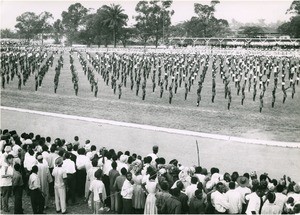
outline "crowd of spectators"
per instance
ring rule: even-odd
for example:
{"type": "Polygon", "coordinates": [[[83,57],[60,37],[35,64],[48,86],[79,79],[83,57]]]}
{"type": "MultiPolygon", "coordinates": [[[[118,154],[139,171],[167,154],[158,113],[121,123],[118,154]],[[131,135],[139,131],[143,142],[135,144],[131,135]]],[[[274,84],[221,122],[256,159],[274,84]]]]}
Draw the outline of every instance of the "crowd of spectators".
{"type": "Polygon", "coordinates": [[[0,152],[0,165],[1,207],[2,212],[6,213],[10,210],[9,200],[13,195],[14,201],[13,209],[15,214],[23,214],[23,195],[30,195],[33,213],[45,213],[49,207],[55,207],[57,213],[67,214],[67,209],[85,201],[94,213],[155,214],[211,214],[218,213],[241,214],[295,214],[300,213],[300,184],[285,176],[277,179],[272,178],[266,173],[259,175],[254,172],[235,172],[230,173],[212,166],[209,170],[202,166],[185,167],[180,164],[179,155],[168,163],[165,158],[159,155],[159,146],[153,146],[153,152],[144,156],[128,151],[122,152],[115,149],[97,148],[91,141],[87,140],[82,143],[80,138],[76,136],[70,141],[58,138],[44,137],[38,134],[28,133],[19,134],[15,131],[5,129],[1,131],[0,152]],[[55,206],[51,205],[49,199],[55,197],[55,206]]]}

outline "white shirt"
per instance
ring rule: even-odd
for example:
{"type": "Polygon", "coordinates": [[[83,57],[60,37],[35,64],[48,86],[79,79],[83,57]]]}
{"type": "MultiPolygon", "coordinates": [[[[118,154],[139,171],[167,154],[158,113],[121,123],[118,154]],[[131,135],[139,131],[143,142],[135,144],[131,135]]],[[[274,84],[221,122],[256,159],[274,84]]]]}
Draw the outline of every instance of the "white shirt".
{"type": "Polygon", "coordinates": [[[211,196],[212,204],[218,212],[222,212],[220,213],[226,212],[226,209],[229,209],[229,202],[228,202],[226,197],[225,194],[220,193],[219,191],[216,191],[211,194],[211,196]]]}
{"type": "Polygon", "coordinates": [[[262,207],[261,214],[281,214],[281,211],[279,206],[273,203],[271,203],[267,200],[262,207]]]}
{"type": "Polygon", "coordinates": [[[281,211],[280,213],[282,213],[283,208],[285,203],[286,203],[288,198],[285,194],[276,192],[275,194],[276,198],[274,203],[279,206],[281,211]]]}
{"type": "Polygon", "coordinates": [[[109,172],[112,168],[111,163],[112,165],[112,161],[107,159],[106,157],[105,160],[105,161],[103,165],[103,174],[107,175],[108,177],[109,173],[109,172]]]}
{"type": "Polygon", "coordinates": [[[260,204],[261,206],[261,201],[260,197],[255,193],[257,192],[254,192],[250,194],[245,196],[245,199],[248,200],[249,200],[246,212],[246,214],[250,215],[253,213],[250,211],[255,211],[256,214],[259,214],[260,204]]]}
{"type": "Polygon", "coordinates": [[[188,202],[189,204],[193,196],[195,196],[195,192],[197,189],[197,184],[192,184],[187,187],[185,192],[189,199],[188,198],[188,202]]]}
{"type": "Polygon", "coordinates": [[[37,164],[37,161],[35,157],[30,155],[31,154],[27,153],[25,154],[24,163],[24,167],[29,171],[31,171],[33,166],[37,164]]]}
{"type": "Polygon", "coordinates": [[[76,166],[78,170],[84,169],[85,167],[86,171],[88,171],[88,170],[91,166],[91,162],[88,157],[87,157],[84,155],[78,155],[76,161],[76,166]]]}
{"type": "Polygon", "coordinates": [[[235,190],[241,194],[243,203],[243,204],[247,203],[245,201],[245,196],[246,194],[250,194],[251,193],[251,189],[247,187],[239,187],[241,186],[237,187],[236,188],[235,190]]]}
{"type": "Polygon", "coordinates": [[[12,186],[12,179],[13,171],[14,171],[12,166],[7,164],[5,161],[1,167],[0,172],[0,187],[11,186],[12,186]],[[2,178],[4,177],[1,177],[5,175],[11,175],[11,177],[10,177],[2,178]]]}
{"type": "Polygon", "coordinates": [[[60,156],[58,154],[54,152],[55,153],[51,153],[49,154],[49,158],[48,159],[50,160],[49,164],[49,168],[54,168],[55,166],[55,160],[60,156]]]}
{"type": "MultiPolygon", "coordinates": [[[[105,187],[102,181],[100,180],[92,180],[89,188],[90,191],[93,192],[93,200],[96,202],[100,202],[99,194],[102,194],[102,196],[104,192],[105,187]]],[[[102,197],[103,200],[103,195],[102,197]]]]}
{"type": "Polygon", "coordinates": [[[47,161],[49,166],[50,167],[52,160],[51,162],[51,158],[49,152],[45,151],[42,152],[43,159],[47,161]]]}
{"type": "Polygon", "coordinates": [[[67,159],[63,161],[63,165],[62,166],[65,170],[67,174],[72,174],[76,173],[75,165],[74,161],[70,160],[71,159],[67,159]]]}
{"type": "Polygon", "coordinates": [[[242,210],[242,204],[243,198],[241,194],[237,191],[235,189],[233,190],[228,190],[225,194],[226,197],[228,202],[229,202],[229,208],[228,210],[229,214],[237,213],[240,214],[242,210]]]}
{"type": "Polygon", "coordinates": [[[132,199],[133,193],[133,185],[126,179],[123,184],[121,191],[121,194],[124,199],[132,199]]]}
{"type": "Polygon", "coordinates": [[[29,179],[28,183],[29,187],[30,190],[34,190],[40,188],[41,188],[40,180],[37,174],[33,173],[32,173],[29,178],[29,179]]]}
{"type": "Polygon", "coordinates": [[[54,175],[54,187],[59,188],[61,188],[65,186],[63,179],[67,178],[67,175],[65,169],[61,167],[54,167],[52,174],[53,177],[54,175]]]}

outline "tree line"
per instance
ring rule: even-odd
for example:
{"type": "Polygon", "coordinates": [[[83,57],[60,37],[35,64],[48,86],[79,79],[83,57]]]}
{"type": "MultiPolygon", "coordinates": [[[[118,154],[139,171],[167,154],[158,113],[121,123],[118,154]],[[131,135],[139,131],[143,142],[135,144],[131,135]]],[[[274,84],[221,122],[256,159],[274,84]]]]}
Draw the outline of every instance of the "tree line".
{"type": "MultiPolygon", "coordinates": [[[[223,19],[216,18],[214,14],[216,9],[216,5],[221,3],[219,0],[211,0],[209,5],[197,3],[194,4],[194,15],[191,19],[173,26],[170,20],[175,11],[171,9],[173,1],[171,0],[166,1],[154,0],[152,1],[139,1],[134,10],[138,13],[135,17],[136,24],[132,27],[127,27],[128,16],[120,5],[113,4],[109,5],[104,5],[98,9],[93,13],[88,9],[79,3],[71,4],[67,11],[63,11],[60,19],[55,20],[52,25],[53,17],[51,13],[46,11],[40,14],[36,14],[33,12],[25,12],[16,18],[17,23],[15,27],[18,31],[15,33],[8,29],[1,30],[1,38],[23,38],[28,40],[33,39],[37,35],[41,35],[42,43],[44,35],[51,35],[54,39],[56,44],[60,44],[64,36],[68,45],[76,44],[80,44],[104,46],[121,44],[125,46],[129,44],[134,44],[145,45],[152,44],[156,46],[168,44],[170,37],[224,37],[229,36],[256,37],[264,33],[263,27],[257,26],[244,26],[239,29],[238,34],[230,29],[228,21],[223,19]]],[[[289,21],[284,23],[278,27],[277,31],[282,34],[297,38],[300,37],[300,1],[294,0],[287,12],[293,14],[289,21]]]]}

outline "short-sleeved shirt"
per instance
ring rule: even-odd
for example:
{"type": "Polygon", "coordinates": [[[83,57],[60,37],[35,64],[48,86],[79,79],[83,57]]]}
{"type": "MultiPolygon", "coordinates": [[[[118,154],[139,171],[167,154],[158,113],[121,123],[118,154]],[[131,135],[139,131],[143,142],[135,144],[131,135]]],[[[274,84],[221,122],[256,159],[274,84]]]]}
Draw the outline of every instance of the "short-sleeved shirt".
{"type": "Polygon", "coordinates": [[[55,180],[54,181],[54,185],[56,188],[60,188],[65,186],[64,181],[63,179],[67,178],[67,174],[65,169],[61,167],[55,167],[53,170],[52,175],[53,175],[55,180]]]}
{"type": "Polygon", "coordinates": [[[100,202],[99,194],[102,194],[103,192],[104,187],[105,189],[103,182],[100,180],[94,179],[96,180],[92,180],[90,186],[89,190],[92,192],[93,192],[93,198],[95,199],[92,199],[96,202],[100,202]]]}

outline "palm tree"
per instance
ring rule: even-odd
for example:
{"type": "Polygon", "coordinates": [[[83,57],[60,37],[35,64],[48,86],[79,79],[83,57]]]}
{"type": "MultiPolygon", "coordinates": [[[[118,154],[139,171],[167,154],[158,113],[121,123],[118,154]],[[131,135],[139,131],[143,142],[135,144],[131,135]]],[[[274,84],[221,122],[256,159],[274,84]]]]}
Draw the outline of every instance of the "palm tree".
{"type": "Polygon", "coordinates": [[[111,4],[110,6],[105,5],[102,7],[104,11],[105,17],[103,21],[104,24],[108,25],[108,27],[112,30],[114,45],[115,48],[116,46],[116,35],[118,31],[118,30],[122,29],[122,27],[127,25],[128,15],[127,16],[124,12],[124,8],[123,10],[120,5],[111,4]]]}

